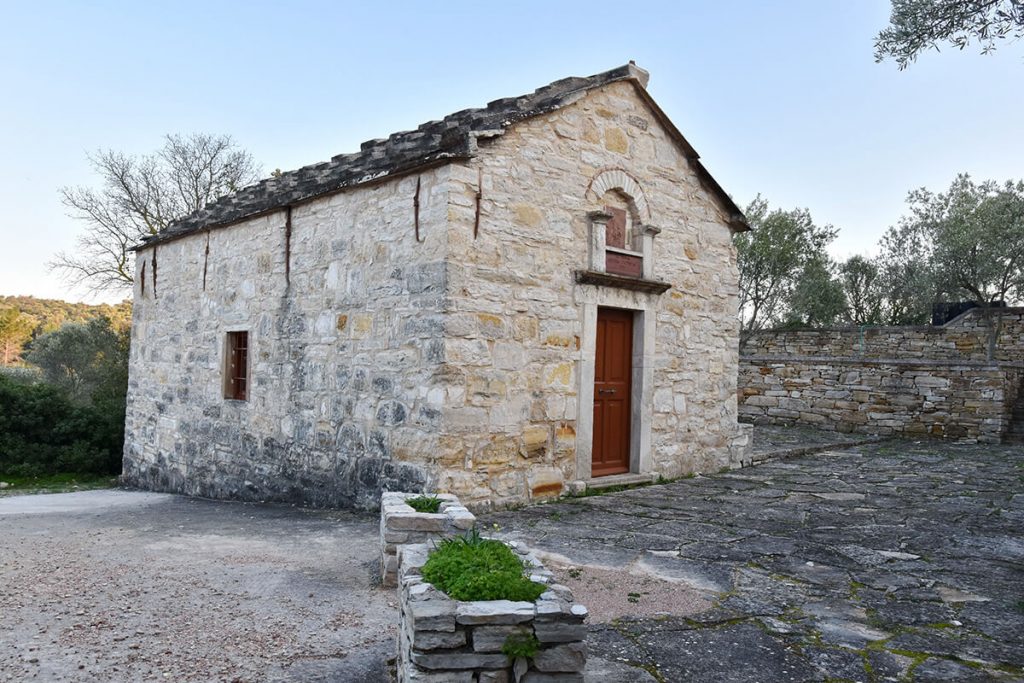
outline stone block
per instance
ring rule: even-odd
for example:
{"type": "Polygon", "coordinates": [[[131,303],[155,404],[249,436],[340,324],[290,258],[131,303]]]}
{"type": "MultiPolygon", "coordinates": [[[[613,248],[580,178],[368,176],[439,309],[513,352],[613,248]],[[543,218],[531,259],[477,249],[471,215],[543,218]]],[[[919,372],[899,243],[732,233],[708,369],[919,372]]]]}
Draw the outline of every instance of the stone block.
{"type": "Polygon", "coordinates": [[[541,621],[534,622],[534,631],[537,638],[541,643],[558,643],[580,641],[586,640],[587,626],[581,623],[566,623],[559,621],[541,621]]]}
{"type": "Polygon", "coordinates": [[[507,638],[514,633],[528,634],[532,631],[528,627],[501,625],[483,625],[472,629],[473,639],[473,650],[477,652],[500,652],[507,638]]]}
{"type": "Polygon", "coordinates": [[[388,528],[394,531],[424,531],[436,533],[444,531],[445,516],[440,514],[419,513],[414,512],[410,513],[397,513],[387,516],[387,522],[388,528]]]}
{"type": "Polygon", "coordinates": [[[407,603],[409,620],[413,628],[417,631],[436,631],[455,632],[456,612],[454,603],[450,599],[442,598],[411,602],[407,603]]]}
{"type": "Polygon", "coordinates": [[[458,629],[453,632],[428,630],[417,630],[412,637],[412,644],[415,649],[421,651],[429,651],[441,649],[451,649],[463,647],[467,644],[466,631],[462,629],[458,629]]]}
{"type": "Polygon", "coordinates": [[[474,527],[476,519],[474,515],[464,508],[461,508],[457,510],[452,510],[449,514],[453,525],[456,529],[463,530],[468,530],[474,527]]]}
{"type": "Polygon", "coordinates": [[[509,659],[506,655],[500,654],[479,653],[471,652],[419,653],[414,650],[410,656],[412,663],[419,667],[431,670],[461,670],[484,669],[500,669],[510,665],[509,659]]]}
{"type": "Polygon", "coordinates": [[[383,532],[383,539],[386,543],[393,544],[403,544],[410,541],[410,533],[403,531],[397,531],[386,529],[383,532]]]}
{"type": "Polygon", "coordinates": [[[585,679],[583,673],[572,673],[568,672],[550,673],[535,671],[529,671],[520,679],[519,683],[583,683],[585,679]]]}
{"type": "Polygon", "coordinates": [[[482,671],[477,674],[477,681],[480,683],[511,683],[512,679],[507,671],[503,670],[499,671],[482,671]]]}
{"type": "Polygon", "coordinates": [[[516,624],[531,620],[535,617],[534,603],[503,600],[492,600],[490,601],[459,602],[456,611],[456,621],[460,624],[470,625],[487,624],[516,624]]]}
{"type": "Polygon", "coordinates": [[[411,668],[401,673],[405,674],[399,678],[399,683],[476,683],[472,671],[454,671],[434,672],[411,668]]]}

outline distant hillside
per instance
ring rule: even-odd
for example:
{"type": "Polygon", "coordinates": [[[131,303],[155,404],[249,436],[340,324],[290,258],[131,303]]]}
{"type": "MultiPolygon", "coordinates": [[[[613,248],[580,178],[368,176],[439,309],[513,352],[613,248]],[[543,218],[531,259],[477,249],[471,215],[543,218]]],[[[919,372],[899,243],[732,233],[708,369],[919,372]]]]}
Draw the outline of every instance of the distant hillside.
{"type": "Polygon", "coordinates": [[[84,322],[97,316],[104,315],[117,322],[130,323],[131,311],[131,302],[126,300],[118,304],[102,304],[94,305],[49,299],[42,299],[30,296],[0,296],[0,312],[12,308],[34,319],[35,327],[32,334],[33,338],[56,329],[66,322],[84,322]]]}
{"type": "Polygon", "coordinates": [[[131,311],[131,301],[126,301],[115,305],[105,304],[94,305],[25,296],[0,296],[0,365],[18,364],[25,345],[39,336],[54,331],[67,322],[84,322],[99,316],[108,316],[118,327],[130,325],[131,311]],[[3,314],[12,309],[20,313],[13,322],[9,317],[5,320],[3,314]]]}

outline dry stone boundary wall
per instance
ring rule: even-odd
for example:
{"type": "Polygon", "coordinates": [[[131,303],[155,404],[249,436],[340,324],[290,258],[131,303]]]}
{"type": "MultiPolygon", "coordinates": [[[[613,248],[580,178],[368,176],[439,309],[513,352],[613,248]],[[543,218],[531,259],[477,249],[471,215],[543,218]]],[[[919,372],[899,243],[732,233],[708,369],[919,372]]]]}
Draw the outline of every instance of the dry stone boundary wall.
{"type": "Polygon", "coordinates": [[[1024,376],[1024,309],[1004,309],[993,361],[988,361],[989,329],[985,314],[975,308],[942,327],[903,327],[773,331],[754,334],[741,351],[738,404],[741,418],[755,423],[778,424],[799,423],[837,431],[914,437],[927,436],[974,442],[999,443],[1009,429],[1015,402],[1022,399],[1021,386],[1024,376]]]}

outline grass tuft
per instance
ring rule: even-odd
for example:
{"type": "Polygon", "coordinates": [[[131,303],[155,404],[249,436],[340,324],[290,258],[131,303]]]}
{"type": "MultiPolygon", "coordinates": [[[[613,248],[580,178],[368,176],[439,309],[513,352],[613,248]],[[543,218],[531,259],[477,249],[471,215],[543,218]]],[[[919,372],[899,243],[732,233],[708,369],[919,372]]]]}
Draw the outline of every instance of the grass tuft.
{"type": "Polygon", "coordinates": [[[66,492],[89,489],[111,488],[117,485],[117,477],[106,475],[102,475],[71,473],[62,473],[58,474],[33,476],[11,476],[0,473],[0,480],[8,485],[0,490],[0,496],[6,493],[59,492],[66,492]]]}
{"type": "Polygon", "coordinates": [[[408,499],[404,502],[416,511],[422,513],[437,513],[440,507],[442,501],[437,496],[431,495],[422,495],[408,499]]]}

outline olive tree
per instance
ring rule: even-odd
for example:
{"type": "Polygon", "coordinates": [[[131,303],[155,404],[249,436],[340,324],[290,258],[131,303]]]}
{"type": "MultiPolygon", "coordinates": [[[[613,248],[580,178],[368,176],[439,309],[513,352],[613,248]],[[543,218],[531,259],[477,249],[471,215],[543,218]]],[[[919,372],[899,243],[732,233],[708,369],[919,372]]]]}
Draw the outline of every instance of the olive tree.
{"type": "Polygon", "coordinates": [[[847,306],[847,301],[842,282],[836,276],[837,265],[825,254],[821,253],[808,261],[801,272],[792,293],[785,325],[793,327],[828,327],[836,324],[843,319],[847,306]]]}
{"type": "Polygon", "coordinates": [[[975,182],[966,174],[960,174],[947,190],[938,194],[922,188],[908,194],[909,213],[886,235],[894,240],[888,249],[888,262],[903,264],[908,272],[917,273],[917,283],[908,277],[906,287],[925,288],[923,282],[930,281],[934,297],[957,300],[969,299],[986,309],[985,314],[990,323],[989,352],[991,359],[1002,321],[997,307],[1004,303],[1019,303],[1024,297],[1024,181],[1010,181],[1000,184],[994,181],[975,182]]]}
{"type": "Polygon", "coordinates": [[[766,200],[759,196],[746,207],[745,214],[753,230],[738,234],[735,240],[739,270],[741,342],[746,340],[752,332],[784,323],[792,306],[794,293],[806,268],[816,260],[823,258],[826,245],[834,239],[837,231],[830,226],[818,227],[807,209],[780,210],[770,208],[766,200]]]}
{"type": "Polygon", "coordinates": [[[882,323],[892,325],[918,325],[927,323],[930,318],[933,304],[941,298],[933,268],[931,239],[912,221],[904,218],[900,223],[889,228],[880,240],[878,257],[876,261],[879,269],[880,287],[882,291],[882,323]]]}
{"type": "Polygon", "coordinates": [[[998,40],[1024,37],[1024,0],[893,0],[890,24],[877,35],[875,45],[875,59],[879,62],[891,57],[895,60],[900,70],[905,69],[923,51],[930,48],[938,50],[941,42],[962,50],[974,40],[980,45],[982,53],[988,53],[995,49],[998,40]]]}
{"type": "Polygon", "coordinates": [[[874,261],[859,254],[850,258],[839,266],[839,277],[845,296],[846,310],[844,316],[847,322],[856,325],[877,325],[881,323],[884,297],[879,265],[874,261]]]}

